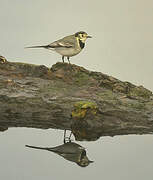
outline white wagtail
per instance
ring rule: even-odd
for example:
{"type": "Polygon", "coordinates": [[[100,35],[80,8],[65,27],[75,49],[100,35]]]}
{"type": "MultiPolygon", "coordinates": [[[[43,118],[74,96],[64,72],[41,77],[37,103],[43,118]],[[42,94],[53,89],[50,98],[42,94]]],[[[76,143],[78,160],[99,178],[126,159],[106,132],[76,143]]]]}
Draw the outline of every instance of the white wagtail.
{"type": "Polygon", "coordinates": [[[64,61],[64,57],[67,57],[68,62],[70,63],[70,62],[69,58],[76,55],[80,53],[85,46],[85,42],[87,38],[91,38],[91,36],[90,36],[85,32],[82,31],[78,32],[72,35],[67,36],[63,38],[53,42],[47,45],[38,46],[34,46],[28,47],[26,48],[43,48],[51,50],[53,50],[63,56],[62,57],[63,63],[64,61]]]}

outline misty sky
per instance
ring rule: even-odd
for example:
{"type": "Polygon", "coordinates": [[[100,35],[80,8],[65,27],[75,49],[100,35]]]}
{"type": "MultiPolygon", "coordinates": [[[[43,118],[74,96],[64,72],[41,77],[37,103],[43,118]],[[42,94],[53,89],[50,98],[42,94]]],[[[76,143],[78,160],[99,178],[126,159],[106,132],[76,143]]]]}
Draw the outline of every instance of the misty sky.
{"type": "MultiPolygon", "coordinates": [[[[81,30],[86,32],[94,38],[87,40],[86,47],[79,55],[72,57],[71,62],[77,65],[82,66],[90,70],[99,71],[117,78],[123,81],[128,81],[137,85],[141,85],[153,91],[153,1],[151,0],[63,0],[0,0],[0,55],[4,56],[10,61],[17,61],[36,64],[43,64],[50,67],[58,61],[61,61],[61,57],[54,52],[43,49],[23,49],[27,46],[48,44],[58,39],[81,30]]],[[[11,134],[7,136],[10,131],[5,132],[0,136],[1,148],[0,158],[5,169],[1,168],[0,176],[7,176],[6,180],[15,179],[27,179],[31,180],[33,176],[38,180],[43,178],[46,179],[52,179],[51,165],[55,163],[55,172],[58,177],[69,177],[69,172],[71,172],[71,177],[78,180],[85,179],[96,179],[98,171],[99,179],[128,180],[145,180],[143,179],[152,180],[153,175],[152,170],[152,154],[153,144],[150,136],[133,137],[126,136],[110,139],[108,138],[97,141],[97,145],[93,142],[85,144],[91,154],[91,159],[97,161],[85,170],[74,167],[70,164],[65,167],[65,162],[53,157],[53,155],[45,154],[40,155],[39,152],[26,151],[24,145],[26,143],[36,144],[40,145],[48,143],[50,145],[56,144],[57,135],[50,132],[46,135],[46,131],[40,132],[39,137],[32,129],[25,132],[22,128],[19,132],[14,129],[13,133],[19,133],[15,135],[11,134]]]]}
{"type": "Polygon", "coordinates": [[[94,37],[88,40],[85,48],[79,55],[72,57],[71,62],[84,67],[90,70],[102,72],[120,79],[124,81],[129,81],[138,85],[143,85],[153,91],[153,85],[152,81],[153,73],[153,1],[149,0],[93,0],[95,1],[81,0],[68,0],[64,1],[58,0],[54,1],[50,0],[28,0],[24,1],[18,0],[0,0],[0,37],[1,43],[0,50],[0,54],[4,56],[11,61],[18,61],[37,64],[43,64],[51,67],[56,61],[61,61],[61,57],[54,52],[43,49],[23,49],[26,46],[47,44],[62,37],[76,32],[82,30],[94,37]]]}

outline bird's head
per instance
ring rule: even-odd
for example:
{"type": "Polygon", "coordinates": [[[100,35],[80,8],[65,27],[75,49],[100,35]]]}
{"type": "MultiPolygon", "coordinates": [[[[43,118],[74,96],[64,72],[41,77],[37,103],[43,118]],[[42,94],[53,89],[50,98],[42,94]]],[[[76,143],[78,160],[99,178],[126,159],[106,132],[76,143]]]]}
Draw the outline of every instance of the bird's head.
{"type": "Polygon", "coordinates": [[[93,38],[86,33],[86,32],[81,31],[76,33],[75,32],[75,37],[79,39],[81,42],[85,43],[86,39],[89,38],[93,38]]]}
{"type": "Polygon", "coordinates": [[[90,161],[87,156],[86,153],[85,149],[83,149],[80,155],[80,159],[79,157],[77,164],[82,167],[85,167],[89,165],[89,164],[94,162],[95,161],[90,161]]]}

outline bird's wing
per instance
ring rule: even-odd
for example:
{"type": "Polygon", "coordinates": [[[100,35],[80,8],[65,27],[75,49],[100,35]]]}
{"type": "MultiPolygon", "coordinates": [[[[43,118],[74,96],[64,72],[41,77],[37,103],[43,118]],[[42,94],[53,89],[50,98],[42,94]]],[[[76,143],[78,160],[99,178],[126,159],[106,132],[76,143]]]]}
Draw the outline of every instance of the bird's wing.
{"type": "Polygon", "coordinates": [[[48,47],[55,48],[62,47],[69,48],[74,47],[74,42],[72,42],[71,37],[68,37],[68,36],[64,38],[49,44],[48,47]]]}

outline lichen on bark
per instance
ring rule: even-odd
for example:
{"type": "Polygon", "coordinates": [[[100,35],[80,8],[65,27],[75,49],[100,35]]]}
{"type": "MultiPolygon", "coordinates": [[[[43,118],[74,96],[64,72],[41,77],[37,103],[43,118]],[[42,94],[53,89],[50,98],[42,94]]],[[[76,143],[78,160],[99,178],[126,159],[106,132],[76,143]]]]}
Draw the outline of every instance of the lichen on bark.
{"type": "Polygon", "coordinates": [[[102,136],[112,136],[122,134],[145,134],[153,132],[153,96],[151,91],[141,86],[137,86],[129,82],[123,82],[111,76],[98,72],[89,71],[82,67],[71,64],[63,63],[56,63],[50,68],[43,65],[36,65],[12,62],[1,60],[0,65],[0,130],[3,131],[10,127],[30,127],[46,129],[46,128],[71,129],[74,133],[77,140],[94,140],[102,136]]]}

